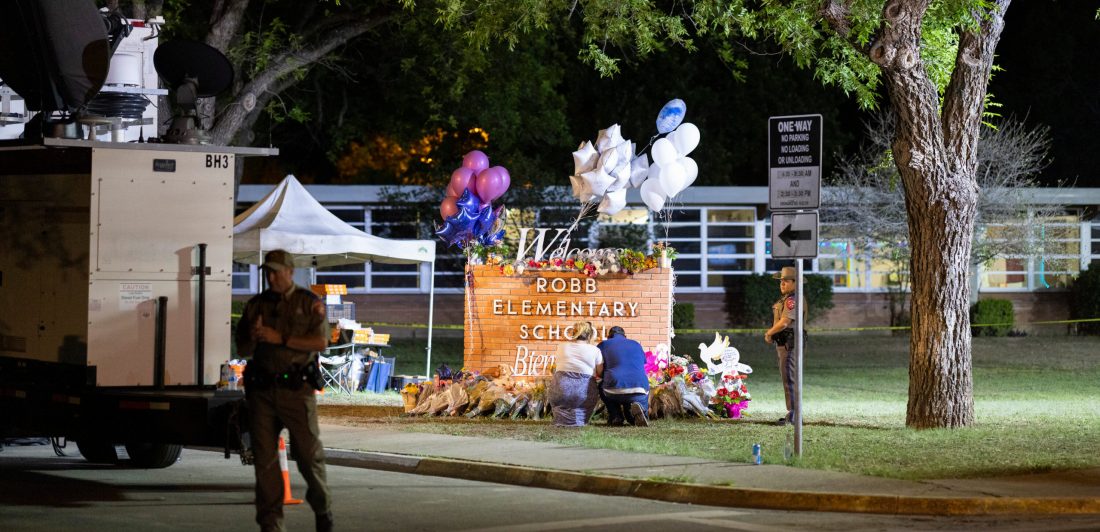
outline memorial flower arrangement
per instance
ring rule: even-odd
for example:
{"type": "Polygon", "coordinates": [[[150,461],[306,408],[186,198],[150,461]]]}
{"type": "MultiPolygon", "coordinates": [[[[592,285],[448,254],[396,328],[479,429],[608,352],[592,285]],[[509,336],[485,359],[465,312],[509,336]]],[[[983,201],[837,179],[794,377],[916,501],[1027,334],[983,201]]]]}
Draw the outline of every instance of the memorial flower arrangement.
{"type": "Polygon", "coordinates": [[[653,244],[653,255],[659,257],[664,257],[670,262],[678,256],[678,253],[675,248],[671,246],[668,242],[663,241],[659,241],[653,244]]]}
{"type": "Polygon", "coordinates": [[[743,411],[747,410],[751,397],[744,382],[748,375],[735,374],[724,374],[714,396],[711,400],[711,406],[719,415],[733,419],[741,418],[743,411]]]}
{"type": "Polygon", "coordinates": [[[593,278],[608,275],[626,274],[630,275],[658,267],[661,254],[673,249],[664,245],[654,248],[654,254],[647,255],[639,251],[626,249],[620,250],[603,249],[593,254],[586,254],[579,256],[558,257],[540,260],[526,259],[510,263],[486,261],[487,264],[499,264],[500,270],[504,275],[521,275],[532,272],[547,271],[574,272],[593,278]]]}

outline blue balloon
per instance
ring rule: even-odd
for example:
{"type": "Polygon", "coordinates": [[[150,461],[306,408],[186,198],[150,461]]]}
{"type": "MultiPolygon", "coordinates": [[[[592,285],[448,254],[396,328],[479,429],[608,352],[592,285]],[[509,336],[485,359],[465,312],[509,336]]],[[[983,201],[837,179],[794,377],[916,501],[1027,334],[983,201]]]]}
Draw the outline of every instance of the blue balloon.
{"type": "Polygon", "coordinates": [[[472,234],[468,229],[464,229],[459,225],[450,220],[446,220],[442,227],[436,230],[435,234],[439,237],[446,243],[451,246],[460,245],[464,241],[472,238],[472,234]]]}
{"type": "Polygon", "coordinates": [[[497,212],[493,210],[489,204],[482,207],[473,232],[479,236],[489,233],[492,229],[497,217],[497,212]]]}
{"type": "Polygon", "coordinates": [[[479,242],[485,247],[493,247],[499,244],[504,237],[505,231],[502,229],[496,232],[489,231],[478,238],[479,242]]]}
{"type": "Polygon", "coordinates": [[[487,204],[483,205],[478,197],[467,188],[456,203],[459,211],[446,219],[444,225],[436,231],[436,235],[450,245],[462,247],[474,240],[492,226],[492,221],[485,225],[485,217],[492,214],[492,207],[487,204]]]}
{"type": "Polygon", "coordinates": [[[662,134],[666,134],[676,129],[682,122],[686,114],[686,105],[684,101],[679,99],[673,99],[665,104],[659,112],[656,122],[657,130],[662,134]]]}

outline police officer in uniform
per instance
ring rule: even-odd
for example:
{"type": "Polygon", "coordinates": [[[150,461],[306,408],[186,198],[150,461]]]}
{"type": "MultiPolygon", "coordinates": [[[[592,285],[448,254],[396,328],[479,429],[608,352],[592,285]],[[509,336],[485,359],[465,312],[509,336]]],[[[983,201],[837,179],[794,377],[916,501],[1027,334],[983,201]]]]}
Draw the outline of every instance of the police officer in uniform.
{"type": "Polygon", "coordinates": [[[245,386],[251,421],[251,441],[255,460],[256,492],[256,520],[263,531],[282,531],[284,486],[278,456],[278,437],[284,427],[289,430],[291,449],[299,470],[307,484],[306,498],[315,513],[317,531],[332,531],[331,497],[326,480],[325,460],[317,417],[315,391],[320,385],[316,353],[327,348],[328,326],[324,305],[318,295],[293,283],[293,258],[282,249],[266,253],[262,268],[268,283],[268,289],[252,298],[246,305],[236,331],[236,342],[239,355],[250,359],[246,367],[245,386]]]}
{"type": "MultiPolygon", "coordinates": [[[[786,403],[787,415],[777,420],[776,424],[781,426],[793,422],[796,409],[795,381],[798,358],[796,347],[794,326],[797,316],[795,312],[797,271],[795,267],[788,266],[772,276],[780,281],[781,298],[772,306],[773,314],[773,326],[765,332],[764,338],[766,342],[775,344],[780,372],[786,403]]],[[[805,302],[803,297],[802,302],[802,316],[805,317],[805,302]]]]}

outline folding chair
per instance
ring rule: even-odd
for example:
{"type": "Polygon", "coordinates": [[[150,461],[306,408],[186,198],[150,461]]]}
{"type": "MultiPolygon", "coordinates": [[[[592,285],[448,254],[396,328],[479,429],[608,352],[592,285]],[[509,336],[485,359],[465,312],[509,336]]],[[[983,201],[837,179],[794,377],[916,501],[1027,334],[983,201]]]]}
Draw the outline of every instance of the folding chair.
{"type": "MultiPolygon", "coordinates": [[[[347,385],[347,376],[352,364],[351,356],[346,355],[320,356],[319,359],[324,385],[327,388],[331,388],[337,391],[350,394],[351,390],[347,385]]],[[[348,348],[350,344],[345,345],[335,346],[326,349],[326,353],[338,352],[348,348]]]]}

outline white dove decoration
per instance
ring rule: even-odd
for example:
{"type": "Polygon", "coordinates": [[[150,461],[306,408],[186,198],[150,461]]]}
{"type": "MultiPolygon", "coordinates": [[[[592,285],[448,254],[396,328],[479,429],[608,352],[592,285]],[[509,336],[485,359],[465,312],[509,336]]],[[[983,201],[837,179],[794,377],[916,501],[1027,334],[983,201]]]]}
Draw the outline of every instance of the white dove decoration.
{"type": "Polygon", "coordinates": [[[735,374],[739,373],[748,374],[752,372],[752,367],[739,362],[740,353],[735,347],[729,346],[729,337],[722,337],[716,332],[714,342],[709,346],[701,343],[699,346],[701,359],[706,363],[708,374],[715,375],[729,373],[735,374]]]}

